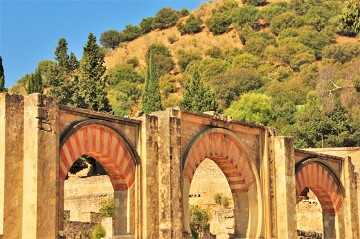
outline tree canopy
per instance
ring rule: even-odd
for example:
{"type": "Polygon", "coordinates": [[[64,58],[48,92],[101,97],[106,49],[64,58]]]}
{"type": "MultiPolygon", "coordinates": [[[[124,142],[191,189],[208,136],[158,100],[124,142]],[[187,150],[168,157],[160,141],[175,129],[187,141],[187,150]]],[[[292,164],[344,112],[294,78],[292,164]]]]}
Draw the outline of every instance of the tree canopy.
{"type": "Polygon", "coordinates": [[[159,85],[159,78],[156,67],[155,63],[155,59],[152,54],[150,54],[148,67],[147,68],[145,76],[145,83],[144,90],[142,96],[142,109],[145,113],[149,113],[154,111],[158,111],[162,109],[162,105],[160,92],[159,85]]]}

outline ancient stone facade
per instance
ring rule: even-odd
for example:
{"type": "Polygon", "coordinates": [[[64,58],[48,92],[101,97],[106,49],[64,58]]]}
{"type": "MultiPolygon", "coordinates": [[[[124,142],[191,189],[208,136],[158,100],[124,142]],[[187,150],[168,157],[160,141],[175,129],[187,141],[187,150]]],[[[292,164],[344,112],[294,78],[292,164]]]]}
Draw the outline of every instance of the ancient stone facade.
{"type": "Polygon", "coordinates": [[[0,93],[0,234],[5,238],[57,238],[63,235],[64,181],[67,172],[76,159],[84,154],[94,157],[103,165],[109,176],[114,190],[115,214],[113,222],[114,238],[190,238],[189,215],[189,191],[195,171],[203,160],[209,159],[215,162],[223,172],[230,187],[234,204],[234,238],[297,238],[296,210],[297,198],[306,186],[316,194],[322,206],[325,238],[359,238],[358,200],[357,177],[351,158],[335,156],[304,150],[294,149],[293,138],[277,136],[275,131],[266,127],[236,122],[225,116],[214,114],[199,114],[173,109],[144,115],[135,120],[57,105],[51,97],[35,93],[24,97],[0,93]]]}

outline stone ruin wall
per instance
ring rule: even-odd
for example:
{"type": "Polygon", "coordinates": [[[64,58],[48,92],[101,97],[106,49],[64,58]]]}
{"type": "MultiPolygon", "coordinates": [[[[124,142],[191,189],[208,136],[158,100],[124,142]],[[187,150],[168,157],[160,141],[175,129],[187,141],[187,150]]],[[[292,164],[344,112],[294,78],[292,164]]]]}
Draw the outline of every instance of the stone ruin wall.
{"type": "Polygon", "coordinates": [[[98,213],[100,208],[103,201],[114,197],[114,192],[113,187],[109,178],[106,174],[101,176],[83,177],[69,177],[69,179],[65,181],[64,188],[64,210],[70,211],[69,221],[90,222],[91,220],[91,212],[98,213]]]}
{"type": "Polygon", "coordinates": [[[310,232],[323,233],[323,232],[322,209],[319,201],[316,197],[314,193],[310,191],[307,195],[308,199],[301,200],[301,201],[297,203],[297,229],[306,232],[310,232]]]}

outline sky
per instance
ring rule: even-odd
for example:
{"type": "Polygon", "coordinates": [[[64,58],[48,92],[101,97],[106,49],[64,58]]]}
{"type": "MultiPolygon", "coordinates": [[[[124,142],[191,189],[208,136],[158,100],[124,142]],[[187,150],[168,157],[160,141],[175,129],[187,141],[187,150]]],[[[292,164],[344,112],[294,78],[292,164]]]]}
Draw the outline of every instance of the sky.
{"type": "Polygon", "coordinates": [[[155,16],[156,12],[164,7],[171,7],[178,10],[185,8],[192,10],[198,7],[205,0],[109,0],[64,0],[60,1],[44,0],[0,0],[0,56],[2,57],[5,76],[5,87],[11,88],[20,78],[29,73],[33,73],[37,67],[38,63],[43,60],[54,60],[54,52],[60,38],[64,37],[68,43],[68,53],[74,52],[79,61],[82,55],[83,47],[86,43],[90,32],[95,34],[99,44],[99,38],[104,31],[111,30],[116,30],[121,31],[129,24],[138,25],[144,17],[155,16]]]}

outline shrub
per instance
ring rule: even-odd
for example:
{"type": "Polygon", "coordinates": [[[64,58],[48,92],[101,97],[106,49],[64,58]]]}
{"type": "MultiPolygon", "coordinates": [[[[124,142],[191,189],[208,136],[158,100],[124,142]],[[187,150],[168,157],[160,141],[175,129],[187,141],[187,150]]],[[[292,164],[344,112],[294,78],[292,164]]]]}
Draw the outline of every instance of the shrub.
{"type": "Polygon", "coordinates": [[[134,66],[132,67],[137,67],[139,64],[139,59],[136,57],[132,57],[130,58],[125,62],[128,64],[134,66]]]}
{"type": "Polygon", "coordinates": [[[201,32],[202,28],[201,27],[202,22],[200,18],[196,18],[192,15],[186,20],[185,24],[181,23],[177,25],[178,30],[182,33],[180,34],[193,34],[201,32]]]}
{"type": "Polygon", "coordinates": [[[100,239],[105,237],[106,235],[105,229],[104,228],[101,224],[100,222],[94,229],[92,233],[92,235],[91,239],[100,239]]]}
{"type": "Polygon", "coordinates": [[[168,41],[171,45],[172,44],[178,41],[180,39],[174,34],[168,37],[168,41]]]}
{"type": "Polygon", "coordinates": [[[212,58],[222,58],[222,51],[219,47],[215,46],[214,46],[210,47],[210,48],[206,50],[205,55],[206,55],[212,58]]]}
{"type": "Polygon", "coordinates": [[[113,217],[114,215],[114,199],[112,198],[105,200],[101,202],[101,209],[100,207],[99,211],[102,217],[113,217]]]}
{"type": "Polygon", "coordinates": [[[210,225],[209,224],[210,218],[210,214],[207,210],[203,209],[196,205],[190,205],[190,211],[189,209],[190,219],[190,226],[193,239],[194,238],[199,238],[199,233],[200,235],[202,231],[209,230],[210,225]]]}

